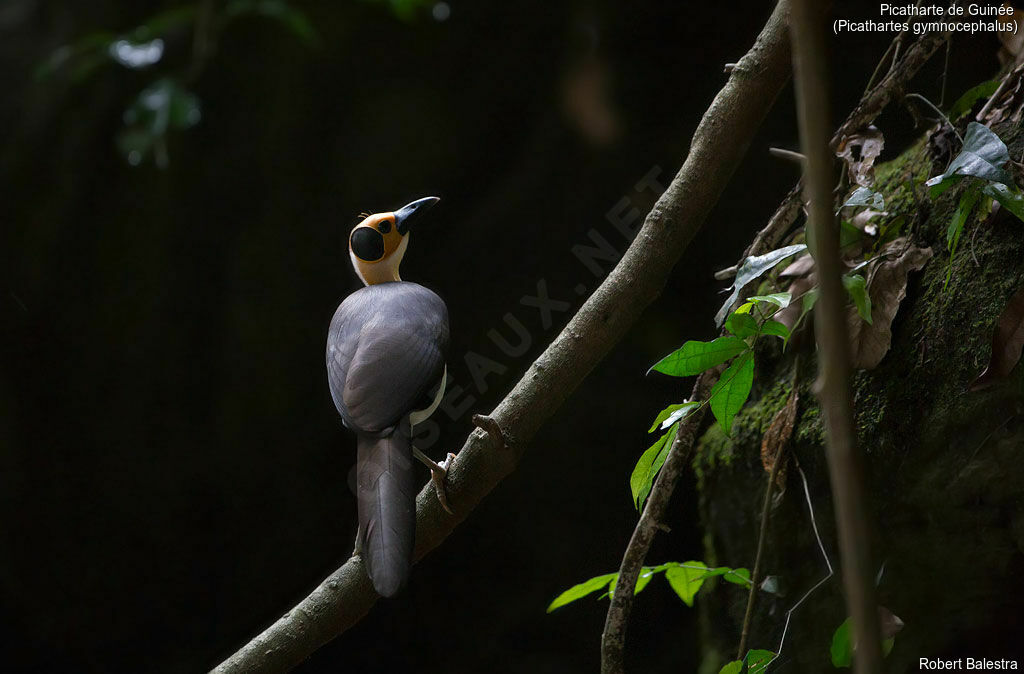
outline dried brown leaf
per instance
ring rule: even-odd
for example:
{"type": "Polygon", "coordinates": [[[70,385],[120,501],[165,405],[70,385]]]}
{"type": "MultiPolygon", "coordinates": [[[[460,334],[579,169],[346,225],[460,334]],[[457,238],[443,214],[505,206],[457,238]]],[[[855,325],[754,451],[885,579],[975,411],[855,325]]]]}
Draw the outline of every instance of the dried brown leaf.
{"type": "Polygon", "coordinates": [[[878,604],[878,612],[881,635],[883,640],[895,637],[901,631],[905,625],[904,621],[894,614],[891,610],[884,606],[878,604]]]}
{"type": "Polygon", "coordinates": [[[814,267],[814,262],[813,257],[809,254],[804,254],[797,259],[783,270],[779,275],[781,277],[798,277],[807,275],[814,267]]]}
{"type": "Polygon", "coordinates": [[[861,211],[852,217],[849,222],[853,226],[862,231],[867,235],[871,237],[877,236],[878,232],[878,224],[871,221],[877,218],[884,218],[890,214],[886,211],[880,211],[868,208],[861,211]]]}
{"type": "Polygon", "coordinates": [[[988,366],[970,385],[971,392],[981,390],[1007,377],[1019,361],[1024,347],[1024,288],[1021,288],[1011,297],[997,322],[992,342],[992,351],[988,366]]]}
{"type": "Polygon", "coordinates": [[[874,182],[874,162],[881,153],[884,146],[884,137],[881,131],[873,126],[869,126],[865,131],[845,138],[837,154],[845,162],[850,180],[853,184],[868,187],[874,182]]]}
{"type": "Polygon", "coordinates": [[[905,297],[909,274],[922,268],[933,255],[933,250],[908,245],[906,238],[899,238],[890,243],[884,251],[899,252],[899,257],[880,262],[868,282],[868,290],[872,304],[872,324],[863,321],[853,307],[848,313],[853,365],[859,368],[872,369],[878,365],[890,348],[892,335],[891,326],[901,302],[905,297]]]}
{"type": "MultiPolygon", "coordinates": [[[[798,391],[794,388],[784,406],[775,414],[768,429],[764,434],[761,447],[761,458],[765,471],[770,474],[772,467],[790,439],[793,433],[799,399],[798,391]]],[[[776,483],[780,490],[784,490],[786,478],[785,466],[783,463],[776,474],[776,483]]]]}

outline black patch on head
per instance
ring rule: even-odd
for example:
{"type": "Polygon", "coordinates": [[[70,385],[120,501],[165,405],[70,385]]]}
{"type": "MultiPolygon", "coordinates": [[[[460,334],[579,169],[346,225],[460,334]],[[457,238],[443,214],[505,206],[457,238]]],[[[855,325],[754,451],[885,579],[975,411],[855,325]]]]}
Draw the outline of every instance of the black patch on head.
{"type": "Polygon", "coordinates": [[[369,227],[359,227],[352,232],[350,243],[353,253],[362,260],[369,262],[380,260],[384,254],[384,240],[382,235],[374,229],[369,227]]]}
{"type": "Polygon", "coordinates": [[[391,222],[388,220],[383,220],[378,223],[377,228],[380,233],[385,234],[389,233],[391,230],[391,222]]]}

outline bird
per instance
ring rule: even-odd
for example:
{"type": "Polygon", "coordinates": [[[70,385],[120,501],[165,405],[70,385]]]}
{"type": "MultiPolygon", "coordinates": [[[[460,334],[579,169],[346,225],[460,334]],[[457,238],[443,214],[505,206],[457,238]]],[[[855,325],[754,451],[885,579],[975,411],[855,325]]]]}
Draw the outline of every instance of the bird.
{"type": "Polygon", "coordinates": [[[444,477],[454,455],[449,453],[444,462],[436,463],[412,445],[413,428],[434,413],[444,395],[447,378],[446,354],[451,343],[447,305],[437,294],[421,285],[401,280],[398,269],[409,245],[410,227],[423,219],[425,213],[440,199],[426,196],[395,211],[366,215],[351,232],[348,241],[350,260],[364,287],[348,295],[335,310],[328,332],[326,358],[330,393],[345,426],[355,434],[357,443],[356,484],[359,526],[355,545],[377,594],[391,598],[407,584],[413,560],[417,492],[413,458],[420,460],[430,468],[440,503],[450,512],[444,490],[444,477]]]}

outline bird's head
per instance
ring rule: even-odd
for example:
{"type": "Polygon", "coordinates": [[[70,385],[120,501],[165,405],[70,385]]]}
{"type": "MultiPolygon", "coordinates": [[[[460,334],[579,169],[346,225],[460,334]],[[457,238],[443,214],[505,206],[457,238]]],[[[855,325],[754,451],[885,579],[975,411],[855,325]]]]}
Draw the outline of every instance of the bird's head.
{"type": "Polygon", "coordinates": [[[353,266],[362,281],[367,285],[396,281],[400,281],[399,267],[408,245],[410,226],[421,219],[425,212],[440,199],[436,197],[426,197],[412,202],[393,212],[380,213],[366,216],[352,231],[349,238],[349,251],[353,266]]]}

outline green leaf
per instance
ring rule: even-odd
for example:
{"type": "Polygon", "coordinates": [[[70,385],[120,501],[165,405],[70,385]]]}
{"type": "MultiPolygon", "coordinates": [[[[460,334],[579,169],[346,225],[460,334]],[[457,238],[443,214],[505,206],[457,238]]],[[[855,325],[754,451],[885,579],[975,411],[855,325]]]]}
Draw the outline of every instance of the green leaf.
{"type": "Polygon", "coordinates": [[[741,671],[744,664],[744,662],[739,660],[730,662],[725,665],[720,669],[719,674],[740,674],[741,671]]]}
{"type": "Polygon", "coordinates": [[[791,292],[782,292],[766,295],[752,296],[746,299],[748,303],[754,302],[774,304],[781,309],[788,307],[792,300],[791,292]]]}
{"type": "Polygon", "coordinates": [[[673,426],[642,454],[633,471],[630,478],[630,488],[635,507],[640,510],[649,494],[656,476],[665,461],[678,428],[678,424],[673,424],[673,426]]]}
{"type": "Polygon", "coordinates": [[[754,359],[752,351],[746,351],[733,361],[712,389],[709,400],[711,409],[726,435],[730,436],[733,419],[748,398],[752,385],[754,365],[754,359]]]}
{"type": "MultiPolygon", "coordinates": [[[[819,291],[817,287],[813,287],[800,296],[801,304],[801,311],[799,316],[794,324],[793,331],[800,327],[807,315],[811,312],[819,297],[819,291]]],[[[784,346],[788,345],[788,340],[785,341],[784,346]]]]}
{"type": "MultiPolygon", "coordinates": [[[[831,660],[834,667],[851,667],[855,643],[852,634],[852,618],[847,618],[834,632],[830,649],[831,660]]],[[[895,636],[883,640],[881,645],[883,657],[888,657],[894,646],[895,636]]]]}
{"type": "Polygon", "coordinates": [[[723,579],[728,582],[745,587],[750,587],[751,583],[749,570],[745,568],[730,569],[725,566],[725,571],[722,575],[723,579]]]}
{"type": "Polygon", "coordinates": [[[961,96],[951,107],[947,115],[949,120],[954,122],[967,113],[971,111],[976,102],[982,99],[992,96],[998,88],[1000,81],[999,79],[993,79],[976,86],[970,89],[961,96]]]}
{"type": "Polygon", "coordinates": [[[782,338],[784,342],[787,342],[791,335],[790,330],[781,322],[774,320],[768,320],[761,326],[761,334],[776,336],[782,338]]]}
{"type": "Polygon", "coordinates": [[[743,340],[732,336],[723,336],[710,342],[694,341],[688,341],[679,349],[666,356],[653,366],[651,370],[672,376],[689,376],[701,373],[708,369],[724,362],[746,350],[748,346],[743,340]]]}
{"type": "Polygon", "coordinates": [[[651,567],[642,567],[637,579],[637,582],[634,591],[634,595],[639,594],[649,583],[657,572],[651,567]]]}
{"type": "Polygon", "coordinates": [[[553,600],[547,609],[547,613],[551,613],[553,610],[605,588],[619,575],[616,572],[595,577],[572,587],[561,594],[553,600]]]}
{"type": "Polygon", "coordinates": [[[815,287],[805,293],[802,297],[801,314],[800,319],[804,319],[802,318],[813,309],[819,297],[819,290],[815,287]]]}
{"type": "Polygon", "coordinates": [[[745,658],[748,674],[760,674],[765,671],[769,664],[775,659],[776,655],[774,652],[766,650],[749,650],[745,658]]]}
{"type": "Polygon", "coordinates": [[[843,284],[854,303],[862,319],[868,324],[872,324],[871,309],[871,300],[866,288],[866,281],[861,275],[844,275],[842,278],[843,284]]]}
{"type": "Polygon", "coordinates": [[[840,238],[839,245],[842,250],[859,243],[865,235],[863,231],[846,220],[840,220],[840,238]]]}
{"type": "Polygon", "coordinates": [[[686,568],[691,566],[706,567],[702,561],[689,561],[677,566],[672,566],[665,571],[665,576],[671,587],[687,606],[693,606],[695,596],[703,584],[707,576],[705,572],[691,568],[686,568]]]}
{"type": "Polygon", "coordinates": [[[717,326],[721,327],[729,314],[732,306],[746,285],[766,272],[785,259],[803,251],[808,247],[804,244],[797,244],[771,251],[760,256],[752,256],[745,259],[738,269],[734,283],[731,287],[732,292],[718,312],[715,318],[717,326]]]}
{"type": "MultiPolygon", "coordinates": [[[[657,567],[651,567],[645,566],[641,568],[634,590],[634,596],[643,591],[657,573],[664,571],[665,565],[657,567]]],[[[617,585],[618,573],[614,573],[611,581],[608,586],[608,591],[599,598],[603,598],[614,595],[614,592],[617,585]]]]}
{"type": "Polygon", "coordinates": [[[749,337],[757,334],[758,330],[758,326],[756,320],[748,313],[733,312],[726,321],[725,325],[725,329],[738,337],[743,338],[749,337]]]}
{"type": "Polygon", "coordinates": [[[874,191],[867,187],[858,187],[848,199],[843,203],[842,207],[854,207],[867,206],[879,210],[884,210],[885,204],[883,195],[874,191]]]}
{"type": "Polygon", "coordinates": [[[965,190],[961,197],[957,208],[947,230],[947,245],[951,258],[955,252],[959,239],[965,224],[969,216],[981,195],[981,192],[977,188],[965,190]]]}
{"type": "Polygon", "coordinates": [[[702,403],[699,401],[693,401],[680,404],[674,404],[667,407],[661,411],[648,431],[650,434],[660,427],[663,431],[676,422],[681,420],[700,407],[702,403]]]}
{"type": "Polygon", "coordinates": [[[831,660],[834,667],[838,668],[843,667],[850,667],[852,662],[851,619],[847,618],[834,632],[830,649],[831,660]]]}
{"type": "Polygon", "coordinates": [[[1015,186],[1011,187],[1001,184],[994,183],[988,185],[983,189],[983,193],[997,201],[1003,207],[1009,211],[1019,219],[1024,221],[1024,194],[1015,186]]]}
{"type": "Polygon", "coordinates": [[[1012,179],[1008,172],[1002,168],[1009,160],[1008,150],[1002,140],[988,128],[976,122],[971,122],[968,126],[963,148],[960,153],[950,164],[944,173],[929,179],[925,184],[931,188],[931,194],[933,198],[945,191],[954,182],[964,175],[1005,184],[1012,185],[1012,179]]]}

